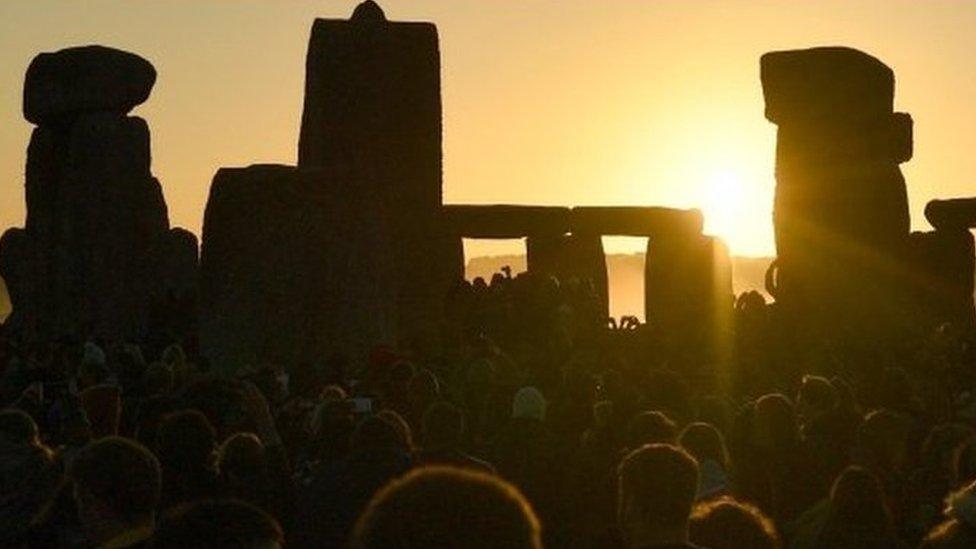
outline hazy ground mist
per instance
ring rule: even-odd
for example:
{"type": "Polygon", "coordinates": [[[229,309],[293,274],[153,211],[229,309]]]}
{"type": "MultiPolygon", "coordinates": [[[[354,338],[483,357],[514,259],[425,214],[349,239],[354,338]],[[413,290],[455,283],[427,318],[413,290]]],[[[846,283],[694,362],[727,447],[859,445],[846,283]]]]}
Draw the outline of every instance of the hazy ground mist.
{"type": "MultiPolygon", "coordinates": [[[[610,310],[612,316],[635,315],[642,319],[644,307],[643,303],[644,253],[632,254],[607,254],[610,310]]],[[[733,257],[733,288],[736,294],[749,290],[763,291],[764,274],[772,258],[733,257]]],[[[512,268],[513,274],[526,271],[526,259],[524,255],[506,255],[475,257],[468,261],[466,267],[466,276],[469,280],[479,276],[489,279],[491,275],[507,265],[512,268]]]]}

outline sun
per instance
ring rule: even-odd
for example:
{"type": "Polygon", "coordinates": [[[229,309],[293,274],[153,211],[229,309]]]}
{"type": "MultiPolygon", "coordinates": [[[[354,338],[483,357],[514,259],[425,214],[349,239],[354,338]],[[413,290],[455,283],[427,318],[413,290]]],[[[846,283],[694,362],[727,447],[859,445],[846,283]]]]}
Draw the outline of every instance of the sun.
{"type": "Polygon", "coordinates": [[[724,169],[712,172],[704,185],[701,205],[705,219],[705,231],[709,234],[721,237],[727,241],[731,238],[737,226],[741,226],[745,191],[742,177],[735,171],[724,169]]]}

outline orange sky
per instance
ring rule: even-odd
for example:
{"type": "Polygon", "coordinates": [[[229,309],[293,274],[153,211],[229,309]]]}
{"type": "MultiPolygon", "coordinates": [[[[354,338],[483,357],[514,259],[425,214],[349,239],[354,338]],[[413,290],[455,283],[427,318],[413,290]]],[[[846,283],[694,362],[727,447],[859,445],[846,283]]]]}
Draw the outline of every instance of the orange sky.
{"type": "MultiPolygon", "coordinates": [[[[735,254],[772,254],[771,206],[774,126],[765,121],[758,72],[758,57],[768,50],[836,44],[858,47],[879,57],[897,71],[896,107],[915,117],[916,157],[904,166],[915,228],[928,227],[920,213],[929,198],[974,195],[972,150],[976,149],[976,69],[971,56],[976,47],[976,2],[886,0],[794,2],[603,0],[382,0],[390,19],[434,21],[440,29],[443,71],[445,199],[451,203],[628,204],[695,206],[705,209],[708,229],[725,237],[735,254]]],[[[198,232],[212,174],[221,166],[295,161],[308,33],[314,16],[347,17],[356,2],[332,0],[177,0],[5,1],[0,2],[0,228],[23,224],[23,164],[31,126],[20,116],[23,73],[33,54],[78,44],[101,43],[140,53],[155,64],[160,76],[150,101],[137,111],[152,127],[154,172],[163,184],[172,222],[198,232]]],[[[626,251],[642,246],[634,239],[609,241],[608,251],[626,251]]],[[[486,243],[471,247],[475,253],[508,252],[515,247],[486,243]]]]}

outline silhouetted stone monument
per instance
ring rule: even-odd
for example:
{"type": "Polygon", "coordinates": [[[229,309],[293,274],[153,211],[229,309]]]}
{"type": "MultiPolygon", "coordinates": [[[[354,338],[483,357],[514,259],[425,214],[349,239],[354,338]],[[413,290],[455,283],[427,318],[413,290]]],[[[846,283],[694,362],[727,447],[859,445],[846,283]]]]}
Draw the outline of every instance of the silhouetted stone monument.
{"type": "Polygon", "coordinates": [[[967,330],[974,327],[974,270],[976,266],[976,251],[973,237],[967,228],[941,228],[932,232],[914,232],[909,237],[908,278],[903,290],[907,294],[909,308],[906,317],[912,328],[924,334],[946,322],[967,330]]]}
{"type": "Polygon", "coordinates": [[[26,228],[8,230],[0,244],[0,274],[6,279],[14,306],[9,325],[30,336],[55,337],[69,333],[114,339],[146,337],[153,311],[175,295],[192,297],[196,273],[196,242],[190,233],[170,228],[160,184],[151,174],[149,132],[144,120],[126,114],[147,98],[157,75],[149,62],[134,54],[99,46],[87,46],[38,55],[28,68],[24,91],[24,117],[40,126],[34,129],[28,149],[25,186],[27,207],[26,228]]]}
{"type": "Polygon", "coordinates": [[[856,338],[870,339],[869,330],[883,329],[892,312],[897,266],[903,259],[909,231],[909,216],[905,183],[898,165],[912,157],[912,124],[909,115],[893,112],[894,76],[890,68],[868,54],[848,48],[831,47],[768,53],[761,58],[761,77],[766,106],[766,118],[778,125],[776,159],[776,189],[774,211],[777,262],[774,291],[777,302],[788,316],[807,327],[801,331],[809,334],[857,331],[856,338]]]}
{"type": "Polygon", "coordinates": [[[719,238],[698,234],[677,232],[649,239],[645,259],[645,320],[663,336],[664,344],[670,351],[685,355],[700,364],[702,360],[721,362],[727,359],[729,334],[731,330],[731,315],[734,296],[732,288],[731,264],[727,247],[719,238]]]}
{"type": "Polygon", "coordinates": [[[371,0],[358,5],[350,20],[316,20],[312,29],[306,65],[305,101],[299,146],[300,168],[345,166],[355,178],[371,185],[370,191],[396,205],[388,211],[395,245],[391,248],[396,276],[398,338],[405,340],[434,339],[441,323],[444,296],[460,275],[455,264],[456,248],[439,226],[439,210],[442,204],[442,149],[440,71],[437,28],[431,23],[388,22],[380,8],[371,0]]]}
{"type": "Polygon", "coordinates": [[[395,343],[394,298],[387,229],[383,205],[363,191],[360,180],[338,170],[306,169],[275,165],[258,165],[245,168],[222,168],[214,178],[206,208],[201,259],[201,347],[217,368],[229,370],[267,360],[290,366],[306,361],[322,360],[337,352],[353,357],[362,358],[374,345],[395,343]]]}

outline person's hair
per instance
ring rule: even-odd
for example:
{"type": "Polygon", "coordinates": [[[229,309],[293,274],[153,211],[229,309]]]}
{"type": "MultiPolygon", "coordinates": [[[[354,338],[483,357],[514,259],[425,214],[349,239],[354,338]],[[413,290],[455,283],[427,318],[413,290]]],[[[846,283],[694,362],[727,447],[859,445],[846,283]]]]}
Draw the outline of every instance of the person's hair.
{"type": "Polygon", "coordinates": [[[425,412],[422,419],[422,428],[424,439],[425,447],[455,446],[459,444],[464,432],[464,416],[462,411],[451,403],[442,401],[432,404],[425,412]]]}
{"type": "Polygon", "coordinates": [[[690,539],[693,543],[714,549],[780,549],[781,542],[772,521],[756,507],[750,504],[739,502],[730,497],[724,497],[697,505],[692,512],[690,526],[690,539]]]}
{"type": "Polygon", "coordinates": [[[89,494],[104,504],[123,522],[138,522],[153,513],[160,499],[161,481],[160,465],[156,458],[148,449],[132,440],[115,436],[111,436],[94,441],[82,449],[72,461],[69,473],[77,488],[89,494]]]}
{"type": "Polygon", "coordinates": [[[215,456],[216,432],[204,414],[196,410],[183,410],[171,414],[165,417],[159,426],[157,436],[157,443],[160,461],[165,469],[178,471],[190,471],[206,468],[212,465],[215,456]]]}
{"type": "Polygon", "coordinates": [[[821,533],[820,539],[824,547],[888,547],[896,538],[892,518],[886,503],[884,492],[876,477],[863,467],[851,466],[846,469],[838,476],[831,490],[828,516],[821,533]]]}
{"type": "Polygon", "coordinates": [[[400,442],[404,449],[409,451],[414,449],[413,433],[410,425],[400,414],[393,410],[389,409],[385,409],[377,413],[377,417],[384,421],[393,427],[397,434],[400,442]]]}
{"type": "Polygon", "coordinates": [[[252,478],[265,472],[265,449],[259,438],[252,433],[236,433],[227,439],[219,448],[219,461],[218,465],[221,473],[234,475],[240,478],[252,478]]]}
{"type": "Polygon", "coordinates": [[[836,405],[838,398],[837,391],[831,382],[826,377],[811,375],[805,375],[802,379],[801,385],[797,395],[797,402],[811,407],[817,410],[823,410],[831,408],[836,405]]]}
{"type": "Polygon", "coordinates": [[[147,367],[143,376],[143,382],[145,390],[149,394],[156,394],[168,392],[173,389],[175,378],[172,366],[167,363],[161,362],[154,362],[147,367]]]}
{"type": "Polygon", "coordinates": [[[728,468],[728,456],[726,446],[721,433],[712,424],[697,422],[687,426],[680,435],[680,446],[692,455],[700,464],[707,460],[711,460],[725,468],[728,468]]]}
{"type": "Polygon", "coordinates": [[[494,547],[519,548],[541,548],[540,525],[528,502],[515,487],[496,477],[477,472],[448,467],[427,467],[414,470],[400,479],[393,481],[375,495],[355,527],[351,546],[358,549],[450,547],[463,546],[476,549],[494,547]]]}
{"type": "Polygon", "coordinates": [[[630,504],[636,507],[644,517],[656,524],[669,525],[680,524],[688,521],[696,495],[699,479],[698,465],[694,458],[680,448],[667,444],[649,444],[630,452],[623,460],[618,468],[619,488],[618,501],[620,510],[624,511],[624,506],[630,504]]]}
{"type": "Polygon", "coordinates": [[[18,409],[11,408],[0,411],[0,437],[12,443],[25,445],[32,444],[37,444],[39,441],[39,429],[32,417],[25,412],[18,409]]]}
{"type": "Polygon", "coordinates": [[[630,421],[627,428],[627,439],[628,447],[634,449],[646,444],[661,443],[673,444],[676,440],[678,433],[677,425],[666,415],[659,411],[645,411],[637,414],[630,421]]]}
{"type": "Polygon", "coordinates": [[[402,435],[393,424],[377,415],[367,416],[367,417],[360,421],[351,434],[349,443],[350,453],[358,456],[371,455],[379,453],[399,452],[407,451],[402,435]]]}
{"type": "Polygon", "coordinates": [[[783,450],[789,448],[797,442],[799,435],[795,412],[793,405],[787,397],[777,392],[760,397],[755,404],[754,424],[762,436],[758,441],[760,446],[775,450],[783,450]]]}
{"type": "Polygon", "coordinates": [[[271,543],[282,544],[284,537],[281,526],[272,516],[253,505],[239,500],[212,500],[185,504],[175,509],[163,518],[156,530],[151,547],[162,549],[187,549],[207,547],[236,548],[242,549],[251,548],[271,543]]]}
{"type": "Polygon", "coordinates": [[[896,468],[907,443],[910,432],[910,423],[907,417],[899,413],[884,409],[869,412],[857,430],[857,444],[861,459],[866,465],[874,470],[889,472],[896,468]]]}

